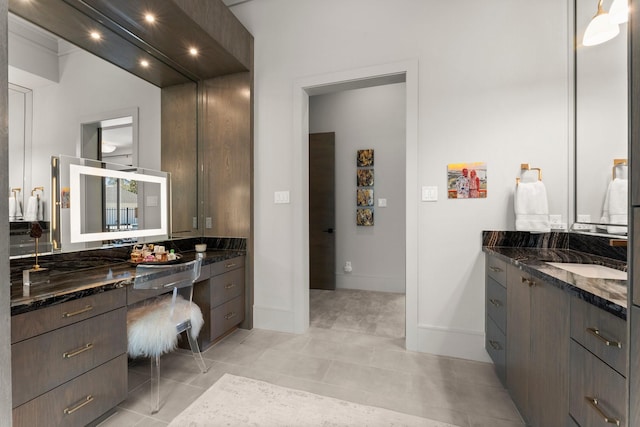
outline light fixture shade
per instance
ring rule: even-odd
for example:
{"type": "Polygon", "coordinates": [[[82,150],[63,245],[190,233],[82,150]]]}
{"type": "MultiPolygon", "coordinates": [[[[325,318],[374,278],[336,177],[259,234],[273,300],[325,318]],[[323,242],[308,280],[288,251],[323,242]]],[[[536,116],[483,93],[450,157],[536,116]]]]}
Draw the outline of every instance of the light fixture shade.
{"type": "Polygon", "coordinates": [[[613,38],[619,34],[620,30],[617,24],[613,23],[608,13],[604,12],[600,13],[600,9],[598,13],[589,24],[583,36],[583,46],[594,46],[605,42],[613,38]]]}
{"type": "Polygon", "coordinates": [[[628,22],[629,16],[629,11],[628,0],[614,0],[609,11],[609,15],[613,23],[620,24],[628,22]]]}

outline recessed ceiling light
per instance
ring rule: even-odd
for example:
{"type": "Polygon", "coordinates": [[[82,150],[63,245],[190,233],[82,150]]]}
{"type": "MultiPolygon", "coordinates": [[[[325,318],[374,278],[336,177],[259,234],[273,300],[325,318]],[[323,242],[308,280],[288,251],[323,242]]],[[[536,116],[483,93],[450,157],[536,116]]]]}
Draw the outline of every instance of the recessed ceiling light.
{"type": "Polygon", "coordinates": [[[101,35],[100,33],[96,31],[92,31],[90,34],[90,37],[95,40],[99,40],[101,39],[101,35]]]}
{"type": "Polygon", "coordinates": [[[146,68],[147,67],[149,66],[149,62],[146,60],[141,60],[140,63],[141,66],[146,68]]]}
{"type": "Polygon", "coordinates": [[[155,16],[153,14],[149,13],[148,13],[146,14],[145,15],[145,20],[150,23],[156,22],[155,21],[155,16]]]}
{"type": "Polygon", "coordinates": [[[193,56],[197,56],[198,54],[198,50],[194,47],[193,47],[189,49],[189,53],[193,56]]]}

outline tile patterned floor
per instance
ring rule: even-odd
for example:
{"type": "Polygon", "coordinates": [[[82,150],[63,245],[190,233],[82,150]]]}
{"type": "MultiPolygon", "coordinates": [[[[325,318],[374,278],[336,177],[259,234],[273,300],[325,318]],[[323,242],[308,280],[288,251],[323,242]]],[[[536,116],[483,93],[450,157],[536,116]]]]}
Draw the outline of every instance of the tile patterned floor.
{"type": "Polygon", "coordinates": [[[191,355],[182,350],[163,356],[161,363],[161,390],[163,403],[160,411],[152,416],[148,413],[149,375],[149,362],[145,360],[129,362],[129,397],[117,409],[116,413],[102,423],[100,427],[135,427],[165,426],[203,392],[226,373],[253,378],[296,389],[448,422],[463,427],[519,427],[524,426],[510,398],[498,380],[490,364],[404,351],[404,295],[375,292],[338,290],[333,291],[312,291],[311,296],[311,328],[303,335],[260,330],[238,330],[203,353],[209,367],[207,374],[200,374],[191,355]]]}

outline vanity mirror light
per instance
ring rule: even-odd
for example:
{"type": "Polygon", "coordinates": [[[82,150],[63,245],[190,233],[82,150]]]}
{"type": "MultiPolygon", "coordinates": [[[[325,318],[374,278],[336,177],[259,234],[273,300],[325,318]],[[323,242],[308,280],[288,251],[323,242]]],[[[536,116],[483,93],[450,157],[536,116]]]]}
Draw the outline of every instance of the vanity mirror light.
{"type": "MultiPolygon", "coordinates": [[[[574,206],[575,222],[571,230],[577,231],[613,234],[623,237],[627,232],[627,197],[628,91],[627,60],[628,56],[627,23],[619,23],[619,34],[599,44],[588,46],[583,45],[584,34],[598,7],[599,0],[574,0],[575,25],[574,74],[575,99],[574,206]]],[[[614,0],[604,0],[601,7],[604,12],[610,11],[614,0]]]]}
{"type": "Polygon", "coordinates": [[[169,174],[164,172],[67,156],[61,156],[52,158],[52,185],[54,189],[53,197],[56,208],[53,220],[54,248],[60,249],[70,245],[73,249],[110,245],[121,242],[128,243],[168,239],[169,233],[169,219],[170,181],[169,174]]]}

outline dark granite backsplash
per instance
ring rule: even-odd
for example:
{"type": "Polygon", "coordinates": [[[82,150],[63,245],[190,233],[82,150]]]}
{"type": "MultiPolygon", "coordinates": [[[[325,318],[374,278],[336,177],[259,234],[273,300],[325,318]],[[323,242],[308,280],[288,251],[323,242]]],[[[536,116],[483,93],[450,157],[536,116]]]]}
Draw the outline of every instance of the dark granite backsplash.
{"type": "MultiPolygon", "coordinates": [[[[44,255],[38,257],[38,265],[42,268],[48,268],[51,275],[82,270],[125,262],[129,260],[132,245],[121,246],[99,249],[44,255]]],[[[246,238],[238,238],[204,237],[206,238],[184,238],[155,242],[153,244],[164,245],[167,250],[173,249],[177,253],[193,252],[195,243],[206,243],[209,250],[237,250],[242,251],[246,250],[246,238]]],[[[35,257],[10,259],[11,273],[10,277],[11,283],[22,283],[22,270],[31,268],[35,262],[35,257]]]]}
{"type": "Polygon", "coordinates": [[[482,240],[482,245],[489,247],[537,248],[540,249],[560,249],[571,250],[607,258],[627,263],[627,246],[610,246],[610,238],[602,236],[595,236],[578,233],[555,232],[545,233],[535,233],[516,231],[483,231],[482,240]]]}

